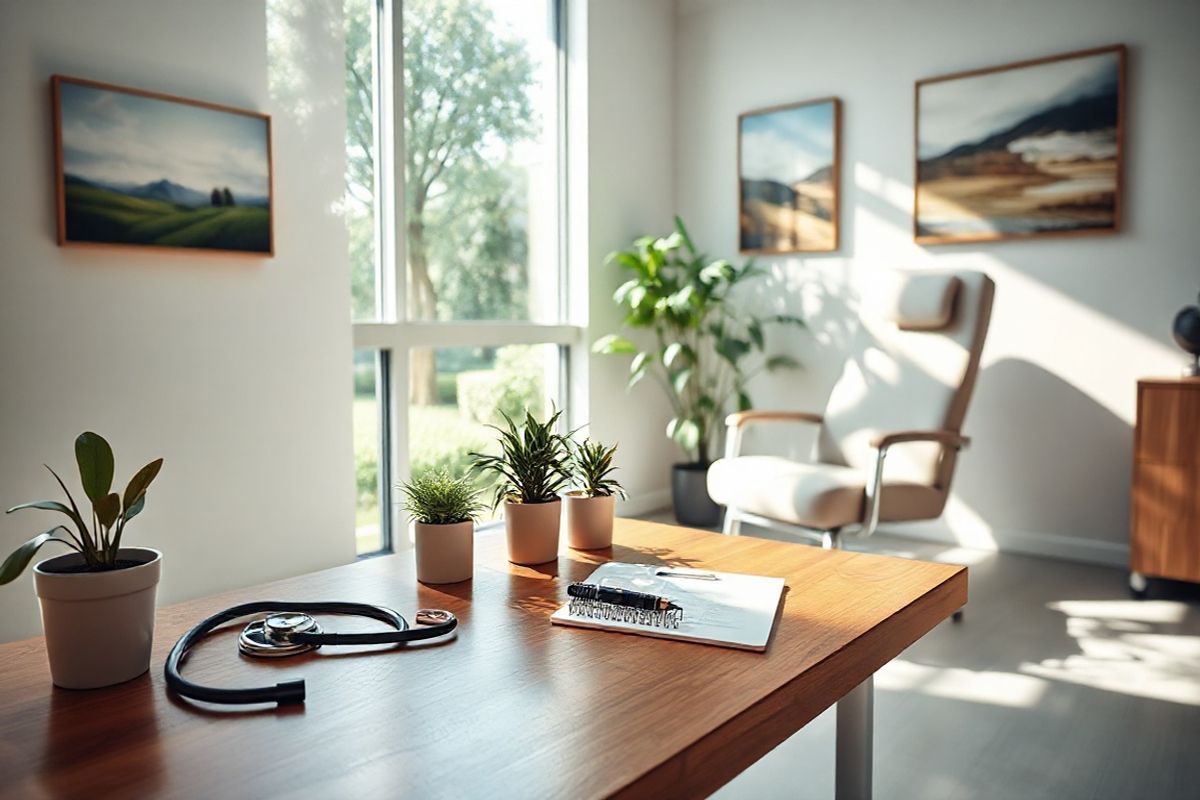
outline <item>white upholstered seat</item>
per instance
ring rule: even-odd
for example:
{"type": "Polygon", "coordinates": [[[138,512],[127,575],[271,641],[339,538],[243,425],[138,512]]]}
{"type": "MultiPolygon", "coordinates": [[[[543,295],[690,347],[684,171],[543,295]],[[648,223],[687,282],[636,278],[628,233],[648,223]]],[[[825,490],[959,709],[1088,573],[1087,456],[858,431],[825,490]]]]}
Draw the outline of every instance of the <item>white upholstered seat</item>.
{"type": "MultiPolygon", "coordinates": [[[[718,460],[710,469],[710,484],[717,492],[712,494],[715,502],[725,505],[735,500],[740,511],[818,530],[831,530],[860,522],[863,518],[867,476],[863,470],[851,467],[797,462],[781,457],[760,455],[718,460]]],[[[906,481],[885,482],[882,491],[884,519],[891,521],[920,519],[938,515],[946,495],[934,487],[906,481]]]]}
{"type": "Polygon", "coordinates": [[[995,284],[983,273],[970,271],[879,272],[864,293],[859,326],[842,373],[821,414],[749,411],[730,415],[726,458],[714,462],[708,474],[708,489],[715,502],[726,506],[726,533],[737,533],[740,519],[799,527],[805,531],[832,532],[858,525],[869,535],[878,521],[902,521],[937,518],[944,509],[959,449],[967,443],[960,430],[975,382],[990,316],[995,284]],[[747,425],[790,420],[820,425],[813,456],[808,462],[740,454],[741,431],[747,425]]]}

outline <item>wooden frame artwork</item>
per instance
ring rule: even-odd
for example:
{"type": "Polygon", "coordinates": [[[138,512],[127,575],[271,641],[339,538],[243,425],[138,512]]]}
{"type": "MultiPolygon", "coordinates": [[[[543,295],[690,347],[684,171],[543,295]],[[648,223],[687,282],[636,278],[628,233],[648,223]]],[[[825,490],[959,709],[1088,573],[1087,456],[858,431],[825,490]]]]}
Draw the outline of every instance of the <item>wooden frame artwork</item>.
{"type": "Polygon", "coordinates": [[[922,244],[1117,233],[1120,228],[1123,177],[1126,46],[1114,45],[921,80],[914,85],[914,240],[922,244]]]}
{"type": "Polygon", "coordinates": [[[271,137],[271,117],[257,112],[82,79],[56,75],[51,78],[53,119],[58,245],[82,247],[129,247],[200,252],[218,252],[265,257],[274,255],[271,137]]]}
{"type": "Polygon", "coordinates": [[[768,254],[836,251],[839,246],[840,197],[841,101],[835,96],[744,112],[738,118],[738,215],[740,252],[768,254]]]}

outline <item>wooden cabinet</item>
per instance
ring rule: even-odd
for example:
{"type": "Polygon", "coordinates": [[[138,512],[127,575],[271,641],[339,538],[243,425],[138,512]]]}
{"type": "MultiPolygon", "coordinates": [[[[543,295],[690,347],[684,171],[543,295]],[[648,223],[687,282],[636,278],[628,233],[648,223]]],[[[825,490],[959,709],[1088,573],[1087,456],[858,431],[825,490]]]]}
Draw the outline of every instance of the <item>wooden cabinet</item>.
{"type": "Polygon", "coordinates": [[[1137,422],[1135,433],[1131,520],[1131,587],[1138,591],[1138,576],[1155,577],[1200,582],[1200,378],[1145,379],[1138,383],[1137,422]]]}

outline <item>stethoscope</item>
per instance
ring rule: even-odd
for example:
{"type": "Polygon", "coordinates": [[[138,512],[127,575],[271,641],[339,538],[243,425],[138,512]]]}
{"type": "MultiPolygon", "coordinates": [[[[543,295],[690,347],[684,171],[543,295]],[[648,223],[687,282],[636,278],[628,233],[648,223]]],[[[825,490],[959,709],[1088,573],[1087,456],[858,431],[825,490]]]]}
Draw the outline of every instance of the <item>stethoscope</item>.
{"type": "Polygon", "coordinates": [[[324,645],[361,645],[402,643],[436,638],[451,633],[458,624],[455,616],[448,611],[427,609],[418,611],[415,618],[418,628],[410,628],[406,619],[394,610],[384,607],[358,603],[260,601],[233,606],[204,620],[179,639],[169,653],[164,666],[165,679],[168,690],[183,697],[204,702],[226,704],[276,703],[280,705],[304,703],[305,683],[303,679],[282,682],[266,687],[232,689],[204,686],[187,680],[180,675],[180,667],[191,648],[220,625],[247,615],[267,613],[265,617],[250,622],[239,635],[238,650],[247,656],[275,658],[291,656],[315,650],[324,645]],[[311,613],[321,613],[369,617],[388,624],[392,630],[358,633],[324,632],[311,613]]]}

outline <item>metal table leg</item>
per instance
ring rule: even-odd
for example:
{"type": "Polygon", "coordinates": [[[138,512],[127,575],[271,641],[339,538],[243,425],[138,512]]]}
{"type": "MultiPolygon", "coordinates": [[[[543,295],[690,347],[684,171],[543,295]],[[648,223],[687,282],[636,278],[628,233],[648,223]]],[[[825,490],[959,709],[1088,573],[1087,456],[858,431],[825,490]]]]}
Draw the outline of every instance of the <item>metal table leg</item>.
{"type": "Polygon", "coordinates": [[[836,766],[835,797],[839,800],[870,800],[872,792],[873,695],[873,675],[853,689],[837,703],[836,720],[836,766]]]}

